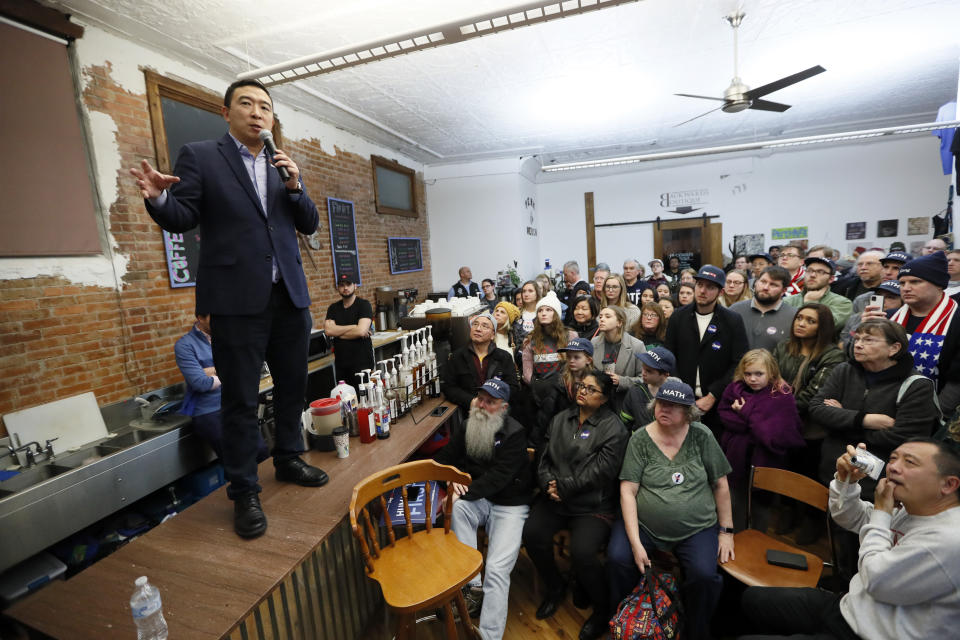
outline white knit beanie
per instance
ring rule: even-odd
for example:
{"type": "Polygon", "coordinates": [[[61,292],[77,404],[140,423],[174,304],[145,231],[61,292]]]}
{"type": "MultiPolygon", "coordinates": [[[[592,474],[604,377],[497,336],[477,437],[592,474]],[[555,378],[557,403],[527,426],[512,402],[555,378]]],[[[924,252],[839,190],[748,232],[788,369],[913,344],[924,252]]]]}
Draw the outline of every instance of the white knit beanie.
{"type": "Polygon", "coordinates": [[[562,309],[561,304],[555,292],[550,290],[548,293],[537,302],[536,308],[538,311],[541,306],[548,306],[554,309],[557,315],[557,317],[562,319],[562,309]]]}

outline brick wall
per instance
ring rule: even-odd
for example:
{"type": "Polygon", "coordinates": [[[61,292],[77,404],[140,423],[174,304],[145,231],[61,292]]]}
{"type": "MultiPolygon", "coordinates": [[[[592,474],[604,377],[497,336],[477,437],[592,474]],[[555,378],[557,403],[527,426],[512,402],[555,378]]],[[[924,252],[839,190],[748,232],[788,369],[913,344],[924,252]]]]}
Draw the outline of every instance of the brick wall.
{"type": "MultiPolygon", "coordinates": [[[[87,85],[82,97],[89,111],[105,113],[117,123],[116,139],[123,168],[117,175],[119,198],[107,203],[110,230],[118,245],[116,252],[130,257],[121,292],[103,287],[74,285],[60,276],[0,281],[0,372],[5,383],[0,388],[0,414],[93,390],[100,406],[180,381],[172,352],[175,341],[192,325],[194,302],[194,288],[172,289],[169,285],[161,233],[144,209],[139,193],[125,170],[145,156],[153,162],[154,152],[146,96],[128,92],[111,80],[109,65],[83,68],[87,85]]],[[[333,280],[325,198],[334,197],[354,202],[363,286],[359,295],[372,300],[375,286],[416,287],[423,294],[430,290],[429,234],[422,177],[418,175],[417,192],[420,214],[416,219],[375,214],[371,159],[337,148],[332,156],[322,151],[319,140],[299,140],[286,133],[286,149],[300,166],[307,189],[320,211],[322,247],[315,251],[301,241],[304,267],[313,302],[314,325],[321,325],[327,306],[337,298],[333,280]],[[422,237],[424,271],[394,276],[388,271],[387,236],[422,237]]],[[[97,154],[112,153],[111,149],[96,149],[97,154]]]]}

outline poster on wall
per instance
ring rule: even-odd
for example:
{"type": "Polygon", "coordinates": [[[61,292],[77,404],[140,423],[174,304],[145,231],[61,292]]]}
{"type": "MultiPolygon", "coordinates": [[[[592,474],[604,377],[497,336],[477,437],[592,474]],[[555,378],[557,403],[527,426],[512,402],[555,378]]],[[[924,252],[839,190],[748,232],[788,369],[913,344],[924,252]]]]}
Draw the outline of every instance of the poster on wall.
{"type": "Polygon", "coordinates": [[[361,285],[358,250],[353,202],[332,198],[327,199],[329,225],[331,237],[331,249],[335,281],[342,275],[349,275],[357,285],[361,285]]]}
{"type": "Polygon", "coordinates": [[[895,237],[898,233],[898,219],[890,219],[888,220],[881,220],[877,222],[877,238],[884,238],[895,237]]]}
{"type": "Polygon", "coordinates": [[[851,240],[864,239],[866,234],[866,222],[855,222],[846,224],[846,239],[851,240]]]}
{"type": "Polygon", "coordinates": [[[738,256],[747,256],[765,253],[764,242],[764,234],[748,234],[746,235],[734,235],[734,253],[738,256]]]}
{"type": "Polygon", "coordinates": [[[923,235],[929,232],[929,217],[910,217],[908,220],[908,235],[923,235]]]}
{"type": "Polygon", "coordinates": [[[775,244],[779,241],[788,241],[808,238],[808,227],[803,226],[801,227],[788,227],[771,229],[771,239],[775,244]]]}

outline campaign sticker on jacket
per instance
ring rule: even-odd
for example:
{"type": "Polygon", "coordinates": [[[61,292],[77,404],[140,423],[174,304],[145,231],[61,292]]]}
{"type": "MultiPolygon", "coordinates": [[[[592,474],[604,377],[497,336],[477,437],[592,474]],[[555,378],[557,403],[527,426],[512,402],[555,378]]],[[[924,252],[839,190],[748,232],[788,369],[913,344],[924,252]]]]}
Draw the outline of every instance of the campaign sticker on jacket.
{"type": "Polygon", "coordinates": [[[494,448],[496,448],[500,446],[502,441],[498,438],[496,438],[493,444],[494,448]]]}
{"type": "Polygon", "coordinates": [[[716,351],[720,350],[722,346],[720,342],[715,341],[711,344],[711,348],[716,351]]]}
{"type": "Polygon", "coordinates": [[[679,485],[683,483],[685,479],[684,474],[680,472],[676,472],[672,474],[671,478],[674,485],[679,485]]]}
{"type": "Polygon", "coordinates": [[[591,431],[587,429],[583,429],[578,435],[578,436],[581,440],[586,439],[590,436],[591,431]]]}
{"type": "Polygon", "coordinates": [[[768,335],[772,335],[776,334],[778,330],[776,326],[770,326],[766,328],[766,332],[768,335]]]}
{"type": "Polygon", "coordinates": [[[706,330],[707,332],[712,334],[717,332],[717,326],[714,324],[709,324],[706,330]]]}

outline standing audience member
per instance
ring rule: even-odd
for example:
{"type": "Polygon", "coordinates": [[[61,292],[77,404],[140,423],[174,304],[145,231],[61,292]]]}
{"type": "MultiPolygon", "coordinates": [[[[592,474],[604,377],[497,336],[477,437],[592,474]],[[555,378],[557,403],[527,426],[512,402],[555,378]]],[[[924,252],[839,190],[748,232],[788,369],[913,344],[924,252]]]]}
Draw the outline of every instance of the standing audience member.
{"type": "Polygon", "coordinates": [[[672,294],[670,286],[666,283],[661,283],[656,285],[655,289],[660,299],[666,298],[670,298],[672,294]]]}
{"type": "MultiPolygon", "coordinates": [[[[782,378],[775,359],[767,349],[753,349],[743,356],[718,405],[718,414],[724,426],[720,444],[732,468],[728,478],[733,498],[734,518],[738,528],[746,526],[746,503],[751,466],[788,468],[788,456],[794,450],[803,448],[804,441],[801,435],[801,424],[791,387],[782,378]]],[[[756,499],[767,505],[771,501],[758,495],[756,499]]],[[[763,532],[765,525],[754,526],[763,532]]]]}
{"type": "MultiPolygon", "coordinates": [[[[589,284],[580,278],[580,268],[577,262],[572,260],[565,263],[563,267],[563,278],[564,290],[558,296],[565,314],[561,314],[561,322],[570,322],[572,319],[572,308],[580,292],[584,292],[584,295],[590,295],[590,289],[589,284]]],[[[544,291],[542,295],[546,295],[548,291],[544,291]]]]}
{"type": "Polygon", "coordinates": [[[691,268],[687,268],[682,270],[680,276],[680,280],[681,284],[688,284],[692,286],[696,283],[697,270],[691,268]]]}
{"type": "Polygon", "coordinates": [[[580,338],[592,339],[596,334],[598,330],[597,318],[600,308],[595,298],[591,296],[578,299],[575,304],[572,315],[573,321],[567,326],[577,333],[580,338]]]}
{"type": "Polygon", "coordinates": [[[604,634],[612,612],[608,588],[600,553],[608,540],[617,509],[617,481],[628,436],[624,426],[608,404],[614,392],[614,382],[602,371],[594,370],[586,375],[578,387],[575,407],[560,413],[553,419],[550,429],[551,436],[539,464],[537,478],[541,493],[533,505],[523,530],[523,542],[546,590],[546,595],[536,611],[536,619],[544,619],[553,616],[563,599],[567,584],[557,568],[554,556],[554,535],[561,529],[569,529],[570,555],[573,578],[592,605],[593,611],[579,633],[580,640],[591,640],[604,634]]]}
{"type": "Polygon", "coordinates": [[[817,302],[831,309],[836,327],[843,327],[851,312],[852,304],[849,299],[830,290],[830,281],[836,270],[835,264],[829,258],[814,257],[804,260],[805,274],[800,293],[787,296],[784,301],[787,305],[797,308],[806,303],[817,302]]]}
{"type": "Polygon", "coordinates": [[[657,287],[662,284],[669,287],[668,279],[664,273],[664,263],[659,259],[656,258],[647,263],[651,270],[651,274],[647,279],[647,283],[652,287],[657,287]]]}
{"type": "Polygon", "coordinates": [[[655,303],[659,301],[659,296],[655,288],[646,288],[640,295],[640,301],[638,305],[641,309],[645,305],[649,303],[655,303]]]}
{"type": "Polygon", "coordinates": [[[516,333],[516,326],[520,319],[520,310],[510,302],[502,301],[497,304],[492,313],[497,324],[497,328],[495,336],[495,343],[497,347],[515,355],[518,346],[514,341],[516,333]]]}
{"type": "Polygon", "coordinates": [[[715,405],[732,378],[733,372],[747,348],[748,343],[742,319],[738,314],[717,304],[717,299],[725,282],[725,273],[715,265],[704,265],[697,276],[695,303],[675,311],[668,324],[665,345],[676,357],[678,364],[677,373],[679,378],[694,389],[698,409],[705,414],[704,422],[719,434],[720,423],[716,418],[715,405]]]}
{"type": "Polygon", "coordinates": [[[480,292],[480,288],[476,283],[472,281],[472,272],[470,268],[466,266],[462,266],[458,271],[459,279],[450,289],[448,293],[448,299],[452,299],[458,297],[477,297],[480,292]]]}
{"type": "MultiPolygon", "coordinates": [[[[853,350],[854,361],[839,364],[809,404],[809,413],[826,431],[819,473],[821,482],[828,484],[833,474],[832,460],[842,453],[847,442],[864,442],[873,455],[886,459],[895,448],[910,438],[930,436],[941,416],[934,402],[934,384],[916,373],[908,348],[907,337],[901,326],[886,319],[875,318],[863,321],[856,331],[853,350]]],[[[875,482],[869,481],[864,484],[865,495],[872,496],[875,482]]]]}
{"type": "Polygon", "coordinates": [[[640,321],[635,324],[631,334],[635,337],[643,342],[646,348],[662,345],[664,341],[667,327],[667,322],[662,309],[658,303],[652,302],[648,302],[642,307],[640,321]]]}
{"type": "Polygon", "coordinates": [[[629,431],[633,432],[655,420],[650,402],[656,397],[658,390],[673,373],[676,367],[676,362],[672,352],[661,346],[656,346],[636,355],[642,366],[641,382],[633,387],[627,392],[619,413],[621,419],[629,431]]]}
{"type": "Polygon", "coordinates": [[[760,254],[754,254],[748,257],[751,271],[750,282],[752,287],[755,283],[756,279],[759,278],[762,273],[768,266],[777,266],[769,254],[762,253],[760,254]]]}
{"type": "Polygon", "coordinates": [[[941,237],[936,237],[926,242],[921,252],[921,256],[928,256],[938,252],[945,253],[948,247],[946,242],[941,237]]]}
{"type": "Polygon", "coordinates": [[[695,296],[695,286],[691,283],[681,283],[678,288],[677,293],[677,300],[679,307],[686,306],[693,303],[695,296]]]}
{"type": "Polygon", "coordinates": [[[761,640],[775,637],[892,640],[924,640],[955,637],[960,599],[960,512],[960,456],[946,443],[927,439],[913,439],[898,446],[887,459],[886,478],[881,479],[871,504],[860,499],[859,481],[866,477],[850,460],[858,451],[851,444],[835,463],[835,475],[830,484],[829,510],[834,522],[860,537],[857,570],[845,595],[814,588],[749,587],[743,594],[742,609],[761,636],[746,636],[742,640],[761,640]]]}
{"type": "Polygon", "coordinates": [[[496,294],[495,284],[492,279],[487,278],[482,280],[482,289],[483,295],[481,302],[486,306],[488,311],[492,313],[498,302],[498,298],[496,294]]]}
{"type": "Polygon", "coordinates": [[[681,272],[679,259],[676,255],[672,255],[667,258],[667,264],[664,270],[664,277],[666,278],[671,289],[674,289],[679,285],[681,272]]]}
{"type": "Polygon", "coordinates": [[[640,304],[640,295],[647,289],[652,288],[642,279],[643,267],[636,259],[629,259],[623,262],[623,270],[622,275],[625,285],[626,296],[630,303],[638,307],[640,304]]]}
{"type": "MultiPolygon", "coordinates": [[[[930,255],[912,260],[901,267],[899,275],[901,297],[904,303],[900,309],[890,314],[890,319],[904,328],[909,338],[909,352],[913,355],[914,365],[919,372],[935,381],[940,397],[940,404],[946,416],[952,415],[960,400],[960,321],[956,301],[946,296],[943,291],[948,282],[945,254],[938,251],[930,255]]],[[[864,320],[870,317],[884,317],[881,311],[868,307],[862,315],[864,320]]]]}
{"type": "Polygon", "coordinates": [[[676,304],[671,298],[667,297],[661,297],[659,301],[659,305],[663,311],[665,319],[669,320],[676,308],[676,304]]]}
{"type": "Polygon", "coordinates": [[[949,279],[948,285],[945,290],[946,296],[953,296],[960,292],[960,250],[954,249],[946,252],[947,262],[947,268],[949,279]]]}
{"type": "Polygon", "coordinates": [[[628,333],[625,327],[625,314],[622,308],[612,305],[602,309],[598,318],[599,332],[592,340],[595,354],[593,361],[611,377],[617,394],[610,398],[613,408],[618,411],[623,394],[640,381],[640,367],[634,355],[645,351],[645,344],[628,333]]]}
{"type": "Polygon", "coordinates": [[[779,259],[781,254],[782,248],[780,245],[771,245],[768,249],[767,253],[771,258],[774,264],[779,264],[779,259]]]}
{"type": "Polygon", "coordinates": [[[598,263],[594,271],[592,289],[591,293],[593,298],[597,301],[600,306],[603,306],[603,285],[606,279],[611,273],[609,266],[605,263],[598,263]]]}
{"type": "Polygon", "coordinates": [[[564,327],[561,321],[560,303],[555,293],[550,292],[537,302],[537,318],[534,328],[524,341],[522,352],[522,375],[525,383],[532,386],[538,381],[543,380],[557,373],[561,366],[561,357],[558,349],[564,347],[571,338],[577,337],[576,333],[564,327]]]}
{"type": "Polygon", "coordinates": [[[852,301],[858,296],[875,290],[884,279],[884,268],[882,262],[886,259],[883,251],[871,250],[863,253],[858,257],[856,264],[856,276],[838,293],[852,301]]]}
{"type": "Polygon", "coordinates": [[[307,385],[307,353],[312,322],[309,291],[301,263],[297,233],[312,234],[320,223],[317,208],[304,189],[297,164],[280,148],[270,157],[258,133],[273,130],[274,120],[273,102],[265,86],[254,79],[234,81],[226,90],[221,113],[229,129],[220,139],[187,143],[180,150],[173,175],[160,174],[144,159],[138,168],[131,168],[149,215],[166,231],[178,233],[202,226],[205,239],[200,248],[196,284],[196,312],[211,315],[212,352],[222,385],[221,408],[225,432],[222,461],[228,483],[227,494],[234,504],[234,530],[240,537],[255,538],[266,532],[267,522],[260,502],[257,458],[260,434],[257,416],[259,374],[265,361],[273,375],[276,434],[272,453],[277,481],[320,487],[328,481],[327,473],[304,462],[301,418],[307,385]],[[285,168],[288,177],[281,179],[276,169],[285,168]]]}
{"type": "Polygon", "coordinates": [[[510,385],[496,378],[486,381],[471,402],[469,417],[453,428],[450,441],[434,458],[440,464],[451,465],[472,477],[470,485],[452,484],[446,488],[454,495],[451,527],[460,542],[477,549],[477,528],[482,525],[488,535],[482,584],[479,572],[463,589],[471,616],[479,615],[480,634],[484,639],[497,640],[502,638],[506,623],[511,572],[517,559],[532,492],[524,427],[509,415],[510,385]]]}
{"type": "Polygon", "coordinates": [[[326,335],[332,338],[335,360],[335,366],[338,378],[354,385],[359,383],[358,373],[374,367],[374,354],[371,336],[371,326],[373,318],[373,308],[369,301],[358,297],[356,293],[357,287],[352,276],[342,273],[337,283],[337,290],[342,298],[331,305],[327,309],[324,325],[326,335]]]}
{"type": "Polygon", "coordinates": [[[780,250],[778,264],[787,270],[791,279],[784,293],[784,296],[794,295],[802,291],[802,282],[804,277],[803,252],[801,248],[791,245],[787,245],[780,250]]]}
{"type": "MultiPolygon", "coordinates": [[[[796,452],[789,468],[810,478],[818,480],[820,454],[826,431],[809,417],[809,404],[837,365],[846,361],[845,355],[833,341],[834,330],[833,315],[828,308],[818,303],[809,303],[799,308],[794,316],[789,337],[777,345],[773,353],[783,378],[792,387],[800,420],[804,447],[796,452]]],[[[782,513],[777,533],[784,534],[792,531],[800,521],[803,526],[797,535],[797,544],[810,544],[816,540],[823,528],[819,510],[800,504],[796,504],[782,513]],[[806,516],[801,520],[801,513],[806,516]]]]}
{"type": "Polygon", "coordinates": [[[726,279],[724,288],[718,301],[723,307],[730,307],[734,304],[744,300],[748,300],[752,297],[747,278],[746,272],[738,269],[730,270],[726,275],[726,279]]]}
{"type": "Polygon", "coordinates": [[[604,293],[605,299],[602,307],[613,305],[620,307],[624,311],[626,318],[624,330],[629,330],[640,317],[640,309],[628,299],[626,292],[627,286],[623,278],[617,274],[612,274],[606,280],[604,284],[604,293]]]}
{"type": "Polygon", "coordinates": [[[789,284],[789,273],[781,267],[772,266],[765,269],[754,283],[754,295],[751,299],[739,302],[731,306],[730,310],[740,315],[745,327],[749,348],[764,348],[771,351],[780,341],[789,336],[789,331],[795,312],[792,306],[784,304],[783,291],[789,284]]]}
{"type": "Polygon", "coordinates": [[[477,395],[477,391],[484,382],[491,378],[498,378],[509,385],[513,394],[519,387],[514,361],[508,352],[497,348],[494,342],[496,327],[496,320],[492,314],[482,312],[471,320],[470,343],[452,352],[445,367],[441,367],[441,390],[446,398],[468,413],[470,409],[471,402],[477,395]]]}
{"type": "Polygon", "coordinates": [[[519,329],[515,334],[515,345],[522,345],[526,337],[533,329],[535,325],[537,302],[541,297],[539,286],[535,281],[529,280],[521,286],[521,305],[518,305],[521,311],[521,315],[519,329]]]}
{"type": "Polygon", "coordinates": [[[746,257],[747,256],[739,255],[734,258],[733,265],[734,269],[746,272],[749,268],[748,261],[746,257]]]}
{"type": "MultiPolygon", "coordinates": [[[[862,314],[874,293],[868,291],[853,299],[851,313],[841,331],[840,337],[844,347],[849,343],[851,333],[860,323],[862,314]]],[[[898,251],[893,251],[880,260],[883,272],[883,281],[897,281],[900,267],[911,259],[908,253],[898,251]]]]}
{"type": "Polygon", "coordinates": [[[616,603],[628,594],[640,580],[640,574],[653,569],[650,556],[654,549],[673,552],[685,574],[680,589],[684,612],[684,637],[690,640],[710,639],[709,625],[723,588],[716,562],[725,563],[734,558],[733,520],[727,476],[731,469],[718,444],[708,429],[696,421],[699,416],[692,389],[673,377],[659,388],[654,405],[655,421],[637,430],[630,438],[620,473],[620,504],[623,518],[615,523],[607,550],[612,597],[616,603]]]}

